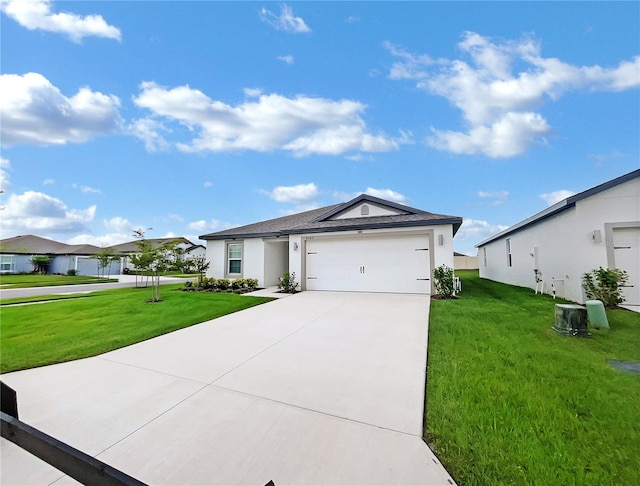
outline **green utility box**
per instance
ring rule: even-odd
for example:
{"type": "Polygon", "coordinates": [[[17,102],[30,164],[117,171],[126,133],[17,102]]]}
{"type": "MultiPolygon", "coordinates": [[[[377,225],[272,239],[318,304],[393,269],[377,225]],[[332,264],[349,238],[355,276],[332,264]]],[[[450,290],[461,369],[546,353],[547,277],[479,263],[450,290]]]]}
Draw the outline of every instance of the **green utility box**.
{"type": "Polygon", "coordinates": [[[591,326],[596,329],[603,330],[609,330],[609,325],[605,310],[603,303],[599,300],[588,300],[585,304],[587,309],[588,319],[591,326]]]}

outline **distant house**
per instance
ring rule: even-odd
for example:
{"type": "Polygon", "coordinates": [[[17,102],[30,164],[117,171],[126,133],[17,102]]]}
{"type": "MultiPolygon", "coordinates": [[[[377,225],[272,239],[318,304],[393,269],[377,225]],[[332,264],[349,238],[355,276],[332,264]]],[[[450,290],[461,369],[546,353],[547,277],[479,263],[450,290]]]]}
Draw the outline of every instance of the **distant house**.
{"type": "Polygon", "coordinates": [[[453,238],[462,223],[462,218],[432,213],[363,194],[348,202],[200,236],[207,244],[207,258],[211,265],[207,276],[218,278],[257,278],[261,287],[275,286],[283,272],[294,272],[302,290],[321,290],[412,293],[431,293],[433,288],[431,276],[432,269],[443,264],[453,267],[453,238]]]}
{"type": "Polygon", "coordinates": [[[56,273],[65,274],[70,270],[74,270],[81,275],[96,275],[98,271],[98,262],[95,255],[101,251],[99,247],[87,244],[79,245],[71,245],[32,235],[23,235],[0,240],[0,273],[17,273],[33,271],[33,265],[30,261],[32,257],[38,255],[51,257],[52,261],[48,269],[49,273],[56,273]]]}
{"type": "MultiPolygon", "coordinates": [[[[105,249],[96,246],[87,244],[77,245],[71,245],[33,235],[23,235],[0,240],[0,273],[28,273],[34,271],[34,266],[30,261],[32,257],[38,255],[47,256],[52,259],[48,269],[48,273],[66,274],[69,270],[75,270],[78,275],[97,275],[101,273],[96,256],[105,249]]],[[[120,274],[126,268],[133,268],[128,258],[139,250],[134,241],[112,246],[114,254],[119,259],[111,263],[104,273],[112,274],[120,274]]],[[[207,254],[204,245],[194,244],[186,238],[178,238],[164,238],[147,240],[155,247],[171,242],[178,242],[177,246],[182,252],[180,258],[184,259],[207,254]]]]}
{"type": "MultiPolygon", "coordinates": [[[[178,257],[183,260],[197,256],[204,256],[206,253],[206,249],[203,245],[195,244],[183,237],[170,237],[166,238],[147,239],[146,241],[154,248],[172,243],[176,243],[176,247],[182,254],[178,257]]],[[[126,272],[126,269],[131,270],[135,269],[129,257],[139,252],[138,244],[139,240],[131,241],[109,247],[114,250],[115,255],[121,257],[120,273],[126,272]]]]}
{"type": "Polygon", "coordinates": [[[557,295],[576,302],[584,302],[585,298],[581,285],[581,275],[598,267],[623,269],[629,273],[629,286],[624,288],[625,304],[640,306],[640,173],[639,169],[565,199],[537,214],[524,220],[478,244],[481,277],[493,280],[532,288],[544,286],[546,292],[551,293],[554,289],[557,295]]]}

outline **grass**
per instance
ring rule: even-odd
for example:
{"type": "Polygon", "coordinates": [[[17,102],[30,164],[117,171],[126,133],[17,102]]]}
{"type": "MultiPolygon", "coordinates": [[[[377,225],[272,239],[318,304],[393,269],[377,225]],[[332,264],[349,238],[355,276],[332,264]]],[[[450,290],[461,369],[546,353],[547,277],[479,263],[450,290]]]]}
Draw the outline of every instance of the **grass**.
{"type": "Polygon", "coordinates": [[[42,305],[12,306],[3,306],[0,347],[1,355],[0,372],[4,373],[93,356],[266,302],[272,299],[231,294],[181,292],[182,285],[162,285],[161,297],[164,301],[156,303],[146,303],[150,296],[149,289],[137,288],[116,289],[92,293],[89,298],[80,298],[52,301],[42,305]]]}
{"type": "Polygon", "coordinates": [[[0,283],[2,289],[24,288],[35,287],[69,285],[89,284],[102,283],[117,282],[117,279],[112,279],[87,276],[48,275],[32,274],[26,274],[12,275],[0,275],[0,283]]]}
{"type": "Polygon", "coordinates": [[[554,320],[554,300],[548,296],[534,295],[532,290],[479,279],[475,271],[456,272],[462,279],[463,291],[459,300],[433,300],[431,304],[425,438],[459,485],[607,485],[640,484],[640,465],[638,458],[640,439],[640,375],[620,372],[607,364],[608,359],[640,362],[640,314],[623,310],[606,310],[611,329],[608,333],[591,330],[593,338],[564,337],[551,330],[554,320]]]}

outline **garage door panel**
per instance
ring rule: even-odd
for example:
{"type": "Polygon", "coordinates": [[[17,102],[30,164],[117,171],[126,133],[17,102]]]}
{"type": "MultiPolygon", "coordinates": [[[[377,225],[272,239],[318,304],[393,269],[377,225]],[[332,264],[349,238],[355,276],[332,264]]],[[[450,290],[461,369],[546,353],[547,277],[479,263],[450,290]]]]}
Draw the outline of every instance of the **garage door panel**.
{"type": "Polygon", "coordinates": [[[359,237],[313,240],[307,241],[307,290],[367,291],[379,292],[430,293],[430,265],[427,236],[413,236],[406,237],[359,237]]]}

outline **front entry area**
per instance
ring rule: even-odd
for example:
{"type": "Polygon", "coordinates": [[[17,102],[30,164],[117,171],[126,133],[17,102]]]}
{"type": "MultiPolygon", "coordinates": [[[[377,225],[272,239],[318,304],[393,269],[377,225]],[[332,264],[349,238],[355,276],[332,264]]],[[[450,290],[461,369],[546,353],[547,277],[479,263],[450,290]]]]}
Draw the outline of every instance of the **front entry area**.
{"type": "Polygon", "coordinates": [[[429,294],[431,287],[430,272],[431,274],[429,239],[426,234],[418,235],[369,236],[355,235],[332,238],[308,239],[306,243],[306,290],[380,292],[429,294]]]}

